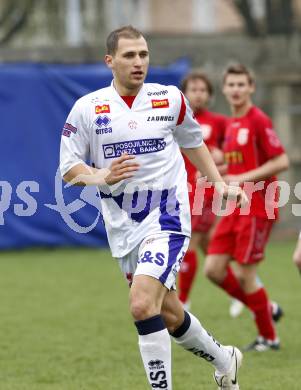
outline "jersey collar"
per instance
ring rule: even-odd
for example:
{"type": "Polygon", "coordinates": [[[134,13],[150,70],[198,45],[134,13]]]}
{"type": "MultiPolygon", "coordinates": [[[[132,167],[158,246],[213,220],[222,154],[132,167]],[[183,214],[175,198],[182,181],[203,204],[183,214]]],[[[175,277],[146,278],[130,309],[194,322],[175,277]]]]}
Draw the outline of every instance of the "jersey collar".
{"type": "Polygon", "coordinates": [[[125,109],[130,110],[135,110],[142,100],[143,96],[144,96],[146,87],[144,83],[143,84],[136,97],[131,108],[128,107],[128,106],[121,97],[118,93],[114,86],[114,81],[113,79],[111,83],[111,87],[112,95],[113,99],[123,106],[125,109]]]}

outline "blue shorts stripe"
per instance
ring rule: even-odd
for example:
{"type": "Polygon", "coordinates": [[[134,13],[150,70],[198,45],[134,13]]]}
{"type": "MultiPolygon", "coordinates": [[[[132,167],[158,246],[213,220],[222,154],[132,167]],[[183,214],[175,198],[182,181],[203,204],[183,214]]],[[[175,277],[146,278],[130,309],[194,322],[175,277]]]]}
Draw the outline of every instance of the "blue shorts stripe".
{"type": "Polygon", "coordinates": [[[168,262],[167,267],[165,271],[162,274],[159,279],[163,285],[165,283],[170,273],[172,268],[177,261],[178,257],[179,254],[183,247],[186,238],[187,237],[179,234],[170,234],[169,238],[168,247],[169,245],[168,262]]]}

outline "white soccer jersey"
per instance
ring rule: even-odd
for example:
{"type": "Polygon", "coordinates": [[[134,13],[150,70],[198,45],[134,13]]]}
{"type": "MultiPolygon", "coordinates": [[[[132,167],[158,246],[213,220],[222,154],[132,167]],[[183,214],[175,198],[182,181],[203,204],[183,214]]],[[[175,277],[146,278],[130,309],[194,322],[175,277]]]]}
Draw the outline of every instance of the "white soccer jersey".
{"type": "Polygon", "coordinates": [[[64,126],[61,142],[60,170],[63,177],[73,166],[87,161],[97,168],[108,168],[113,160],[125,152],[135,156],[140,166],[134,177],[112,186],[103,186],[99,187],[101,197],[102,211],[111,251],[114,257],[124,257],[147,236],[163,232],[177,233],[190,236],[190,210],[187,189],[187,178],[183,159],[179,147],[192,148],[202,145],[200,125],[193,119],[192,113],[181,92],[176,87],[145,83],[139,92],[130,108],[118,94],[112,83],[109,87],[98,90],[79,99],[72,109],[64,126]]]}

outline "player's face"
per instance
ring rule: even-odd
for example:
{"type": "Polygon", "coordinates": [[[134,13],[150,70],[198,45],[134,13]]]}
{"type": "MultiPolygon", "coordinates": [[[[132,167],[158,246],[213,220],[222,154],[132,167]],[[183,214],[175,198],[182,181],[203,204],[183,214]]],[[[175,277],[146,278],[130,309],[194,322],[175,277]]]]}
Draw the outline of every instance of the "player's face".
{"type": "Polygon", "coordinates": [[[189,101],[192,110],[195,112],[202,109],[206,108],[209,102],[210,98],[210,96],[207,85],[204,81],[200,79],[195,79],[197,80],[192,80],[188,81],[186,89],[185,95],[189,101]]]}
{"type": "Polygon", "coordinates": [[[250,103],[251,101],[251,96],[254,91],[254,84],[249,81],[247,75],[243,74],[230,74],[226,76],[223,87],[223,92],[229,104],[233,107],[241,107],[250,103]]]}
{"type": "Polygon", "coordinates": [[[146,77],[149,64],[149,55],[147,43],[143,37],[136,39],[130,39],[120,38],[118,42],[118,47],[116,53],[112,56],[108,54],[105,58],[106,64],[111,68],[114,76],[115,83],[126,92],[135,94],[141,87],[146,77]]]}

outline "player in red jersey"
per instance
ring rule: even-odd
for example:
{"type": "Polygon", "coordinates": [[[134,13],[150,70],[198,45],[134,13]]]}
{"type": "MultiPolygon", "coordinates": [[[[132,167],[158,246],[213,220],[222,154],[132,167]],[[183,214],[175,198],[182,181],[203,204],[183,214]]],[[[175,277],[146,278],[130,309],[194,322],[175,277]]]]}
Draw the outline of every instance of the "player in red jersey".
{"type": "Polygon", "coordinates": [[[258,332],[258,336],[254,342],[245,349],[263,351],[269,349],[278,349],[280,345],[276,333],[272,317],[271,305],[264,287],[259,285],[256,280],[257,266],[264,256],[264,251],[273,223],[278,216],[277,203],[277,183],[274,175],[288,168],[289,162],[282,145],[273,129],[273,125],[271,119],[252,103],[251,97],[255,89],[254,77],[244,65],[230,65],[225,72],[223,83],[223,92],[231,108],[233,117],[228,121],[223,148],[229,172],[225,178],[228,182],[236,182],[243,187],[249,195],[250,203],[247,208],[235,211],[227,216],[223,216],[217,226],[209,246],[205,266],[205,273],[208,278],[225,290],[228,294],[244,303],[254,314],[258,332]],[[230,262],[233,258],[236,262],[236,275],[232,270],[230,262]]]}
{"type": "MultiPolygon", "coordinates": [[[[193,164],[183,154],[190,188],[189,194],[191,211],[192,230],[192,234],[188,250],[184,258],[179,275],[179,298],[187,310],[190,306],[189,295],[198,267],[197,250],[200,246],[204,254],[206,254],[209,240],[216,220],[216,217],[212,210],[212,201],[214,188],[204,188],[203,197],[203,203],[199,211],[197,206],[193,211],[194,206],[199,204],[199,196],[196,196],[196,186],[197,180],[200,174],[193,164]]],[[[207,108],[214,92],[212,84],[208,78],[203,72],[195,70],[190,73],[182,80],[181,89],[187,98],[194,113],[196,120],[200,123],[204,140],[211,153],[216,164],[221,168],[224,163],[224,157],[221,149],[224,136],[225,123],[226,119],[224,116],[211,112],[207,108]]]]}

